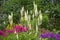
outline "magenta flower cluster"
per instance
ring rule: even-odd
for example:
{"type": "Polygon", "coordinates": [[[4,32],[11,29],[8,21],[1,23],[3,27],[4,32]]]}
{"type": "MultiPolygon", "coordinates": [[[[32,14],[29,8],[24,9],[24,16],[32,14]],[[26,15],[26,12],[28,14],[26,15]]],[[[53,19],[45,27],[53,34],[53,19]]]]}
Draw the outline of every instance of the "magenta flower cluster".
{"type": "Polygon", "coordinates": [[[28,28],[26,27],[22,27],[24,26],[16,25],[18,26],[13,26],[15,27],[11,30],[8,30],[9,33],[14,33],[15,31],[18,32],[27,32],[28,30],[28,28]]]}
{"type": "Polygon", "coordinates": [[[25,32],[29,29],[26,27],[20,26],[16,26],[15,25],[14,30],[16,30],[16,32],[25,32]]]}
{"type": "Polygon", "coordinates": [[[6,32],[2,30],[2,32],[0,29],[0,35],[5,37],[6,36],[6,32]]]}
{"type": "Polygon", "coordinates": [[[16,25],[18,26],[14,26],[14,28],[10,30],[5,30],[7,31],[0,30],[0,35],[5,36],[8,34],[6,33],[10,33],[10,34],[15,32],[16,30],[17,33],[22,32],[27,32],[28,30],[28,28],[26,27],[22,27],[24,26],[16,25]]]}
{"type": "Polygon", "coordinates": [[[60,34],[56,34],[51,32],[49,33],[40,34],[40,37],[43,38],[55,38],[56,40],[60,40],[60,34]]]}

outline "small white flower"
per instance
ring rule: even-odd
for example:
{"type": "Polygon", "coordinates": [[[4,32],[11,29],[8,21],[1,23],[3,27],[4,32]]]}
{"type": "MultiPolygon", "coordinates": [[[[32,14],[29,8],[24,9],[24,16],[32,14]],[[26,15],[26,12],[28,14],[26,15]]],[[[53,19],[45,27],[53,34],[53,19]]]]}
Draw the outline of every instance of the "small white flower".
{"type": "Polygon", "coordinates": [[[20,13],[21,11],[21,16],[23,16],[24,8],[23,6],[21,10],[20,13]]]}
{"type": "Polygon", "coordinates": [[[25,20],[28,21],[28,16],[25,10],[25,20]]]}
{"type": "Polygon", "coordinates": [[[11,26],[13,23],[13,13],[11,11],[11,15],[8,16],[9,22],[11,26]]]}
{"type": "Polygon", "coordinates": [[[6,24],[5,21],[2,23],[6,24]]]}
{"type": "Polygon", "coordinates": [[[35,3],[35,2],[33,2],[34,7],[35,17],[38,13],[37,6],[35,3]]]}
{"type": "Polygon", "coordinates": [[[9,20],[12,20],[12,16],[10,14],[8,17],[9,20]]]}
{"type": "Polygon", "coordinates": [[[39,20],[40,24],[39,22],[40,26],[42,23],[42,14],[40,9],[39,14],[39,20]]]}

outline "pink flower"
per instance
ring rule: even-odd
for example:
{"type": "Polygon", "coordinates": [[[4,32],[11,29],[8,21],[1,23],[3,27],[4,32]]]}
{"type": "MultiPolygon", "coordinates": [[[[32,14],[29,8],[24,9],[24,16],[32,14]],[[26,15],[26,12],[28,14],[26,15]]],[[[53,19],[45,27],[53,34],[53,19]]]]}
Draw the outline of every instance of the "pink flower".
{"type": "Polygon", "coordinates": [[[14,28],[16,31],[17,32],[21,32],[23,28],[24,27],[17,25],[19,26],[15,26],[14,28]]]}
{"type": "Polygon", "coordinates": [[[6,30],[10,33],[14,33],[14,29],[10,29],[12,30],[6,30]]]}
{"type": "Polygon", "coordinates": [[[6,36],[6,32],[0,30],[0,35],[5,37],[6,36]]]}
{"type": "Polygon", "coordinates": [[[26,27],[23,28],[24,32],[25,32],[29,29],[26,27]]]}
{"type": "Polygon", "coordinates": [[[14,28],[16,31],[17,32],[25,32],[29,29],[26,27],[25,27],[18,25],[19,26],[15,26],[14,28]]]}

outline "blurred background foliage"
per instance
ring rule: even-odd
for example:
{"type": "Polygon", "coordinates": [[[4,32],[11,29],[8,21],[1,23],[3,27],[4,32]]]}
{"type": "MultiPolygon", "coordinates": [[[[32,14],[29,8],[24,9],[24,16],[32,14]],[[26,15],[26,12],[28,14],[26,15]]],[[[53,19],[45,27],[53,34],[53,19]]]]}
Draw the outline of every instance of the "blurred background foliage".
{"type": "MultiPolygon", "coordinates": [[[[19,23],[20,15],[19,14],[20,14],[20,11],[21,9],[24,6],[24,9],[27,10],[30,12],[30,10],[33,10],[33,1],[35,1],[37,5],[38,8],[38,12],[39,10],[42,10],[42,14],[43,14],[43,20],[42,20],[42,25],[40,26],[41,28],[45,28],[50,30],[55,29],[59,30],[60,29],[60,0],[0,0],[0,14],[7,14],[8,15],[12,12],[15,14],[13,15],[14,17],[13,17],[14,23],[16,23],[16,24],[19,23]]],[[[0,19],[0,25],[2,24],[4,26],[3,21],[7,21],[8,19],[6,18],[4,19],[4,17],[2,17],[2,19],[0,19]],[[2,20],[3,18],[4,20],[2,20]],[[7,19],[7,20],[6,20],[7,19]]],[[[8,22],[6,23],[7,26],[8,22]]],[[[33,23],[36,22],[34,21],[33,23]]],[[[9,17],[7,16],[7,17],[9,17]]],[[[25,21],[23,20],[23,21],[25,21]]],[[[30,13],[29,13],[30,14],[30,13]]]]}

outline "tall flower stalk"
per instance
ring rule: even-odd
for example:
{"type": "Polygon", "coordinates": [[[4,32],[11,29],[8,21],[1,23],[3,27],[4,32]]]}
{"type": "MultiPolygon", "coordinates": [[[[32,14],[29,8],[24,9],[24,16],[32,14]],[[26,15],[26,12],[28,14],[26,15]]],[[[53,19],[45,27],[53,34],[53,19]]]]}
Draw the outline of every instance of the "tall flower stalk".
{"type": "Polygon", "coordinates": [[[24,8],[23,6],[20,12],[21,12],[21,17],[22,17],[24,12],[24,8]]]}
{"type": "Polygon", "coordinates": [[[28,24],[30,31],[31,29],[31,22],[30,24],[31,19],[30,18],[31,16],[29,14],[28,19],[28,24]]]}
{"type": "Polygon", "coordinates": [[[13,12],[10,13],[12,14],[8,16],[9,22],[12,27],[13,21],[13,12]]]}
{"type": "Polygon", "coordinates": [[[28,14],[25,10],[25,20],[28,21],[28,15],[26,14],[28,14]]]}
{"type": "Polygon", "coordinates": [[[24,18],[23,16],[24,14],[24,7],[22,7],[21,11],[20,9],[21,17],[20,15],[21,19],[20,17],[20,22],[25,19],[24,18]]]}
{"type": "Polygon", "coordinates": [[[39,23],[37,24],[41,25],[42,23],[42,14],[40,9],[39,14],[39,23]]]}
{"type": "MultiPolygon", "coordinates": [[[[34,1],[33,3],[34,7],[34,12],[36,17],[38,13],[37,6],[34,1]]],[[[36,22],[36,34],[38,31],[38,27],[36,22]]],[[[33,14],[33,16],[34,16],[34,15],[33,14]]]]}
{"type": "Polygon", "coordinates": [[[35,17],[38,13],[37,6],[35,3],[35,1],[34,3],[33,1],[34,9],[35,17]]]}
{"type": "Polygon", "coordinates": [[[22,9],[20,11],[21,15],[21,19],[23,19],[24,7],[22,7],[22,9]]]}

